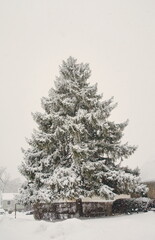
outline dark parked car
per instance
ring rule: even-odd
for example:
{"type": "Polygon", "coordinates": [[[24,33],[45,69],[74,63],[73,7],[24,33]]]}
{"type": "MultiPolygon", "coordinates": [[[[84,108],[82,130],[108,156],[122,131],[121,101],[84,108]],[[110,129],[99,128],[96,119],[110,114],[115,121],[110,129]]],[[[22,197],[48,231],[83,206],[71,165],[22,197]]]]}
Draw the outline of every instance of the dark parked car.
{"type": "Polygon", "coordinates": [[[32,210],[25,212],[26,215],[31,215],[35,212],[32,210]]]}

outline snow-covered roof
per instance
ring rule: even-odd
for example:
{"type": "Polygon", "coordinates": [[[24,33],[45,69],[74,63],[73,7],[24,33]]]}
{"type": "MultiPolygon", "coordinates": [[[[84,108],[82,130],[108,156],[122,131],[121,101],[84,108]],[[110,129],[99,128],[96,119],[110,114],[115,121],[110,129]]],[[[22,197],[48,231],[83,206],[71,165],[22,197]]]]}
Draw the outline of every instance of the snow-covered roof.
{"type": "Polygon", "coordinates": [[[2,199],[5,200],[14,200],[16,195],[19,193],[2,193],[2,199]]]}
{"type": "Polygon", "coordinates": [[[155,182],[155,178],[151,178],[143,181],[144,183],[155,182]]]}

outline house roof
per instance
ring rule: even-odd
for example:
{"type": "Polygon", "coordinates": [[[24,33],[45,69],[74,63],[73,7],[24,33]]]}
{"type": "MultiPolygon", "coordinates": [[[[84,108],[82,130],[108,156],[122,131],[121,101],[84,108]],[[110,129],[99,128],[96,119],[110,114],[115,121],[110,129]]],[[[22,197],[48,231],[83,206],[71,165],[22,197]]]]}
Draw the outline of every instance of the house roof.
{"type": "Polygon", "coordinates": [[[16,195],[19,193],[2,193],[2,200],[14,200],[16,195]]]}
{"type": "Polygon", "coordinates": [[[150,179],[143,181],[144,184],[151,183],[155,183],[155,179],[150,179]]]}

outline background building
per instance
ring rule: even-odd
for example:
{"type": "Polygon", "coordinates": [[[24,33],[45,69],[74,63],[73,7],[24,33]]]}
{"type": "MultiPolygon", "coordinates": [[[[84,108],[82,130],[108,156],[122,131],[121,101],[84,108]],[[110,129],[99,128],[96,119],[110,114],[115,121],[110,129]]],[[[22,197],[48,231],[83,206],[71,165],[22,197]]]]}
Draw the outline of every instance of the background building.
{"type": "Polygon", "coordinates": [[[15,209],[15,203],[16,205],[16,209],[17,211],[21,211],[24,210],[24,206],[22,205],[17,204],[17,200],[16,199],[18,195],[18,193],[2,193],[1,196],[1,207],[6,211],[10,212],[10,213],[14,211],[15,209]]]}
{"type": "Polygon", "coordinates": [[[145,183],[149,189],[148,193],[147,194],[148,197],[152,199],[155,199],[155,180],[151,180],[153,181],[146,181],[145,183]]]}

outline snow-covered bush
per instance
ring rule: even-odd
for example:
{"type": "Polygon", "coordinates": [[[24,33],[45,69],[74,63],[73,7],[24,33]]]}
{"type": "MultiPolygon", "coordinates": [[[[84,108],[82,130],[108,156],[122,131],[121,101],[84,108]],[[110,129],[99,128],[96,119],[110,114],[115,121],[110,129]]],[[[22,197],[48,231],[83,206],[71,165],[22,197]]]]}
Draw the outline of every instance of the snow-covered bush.
{"type": "Polygon", "coordinates": [[[151,207],[153,202],[152,201],[151,199],[147,198],[130,198],[126,199],[118,199],[113,202],[112,211],[113,214],[124,214],[122,213],[128,214],[136,212],[144,212],[148,211],[151,207]]]}

